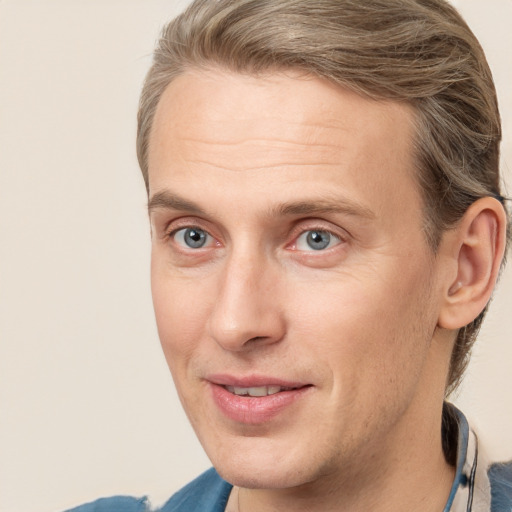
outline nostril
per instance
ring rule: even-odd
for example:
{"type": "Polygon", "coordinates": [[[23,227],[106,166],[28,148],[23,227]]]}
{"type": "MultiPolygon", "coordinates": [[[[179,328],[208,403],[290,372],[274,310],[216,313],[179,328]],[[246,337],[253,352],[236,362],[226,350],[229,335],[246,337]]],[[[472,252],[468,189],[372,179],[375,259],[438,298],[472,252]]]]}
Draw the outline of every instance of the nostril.
{"type": "Polygon", "coordinates": [[[267,339],[263,336],[257,336],[252,338],[251,338],[247,341],[250,342],[256,342],[267,339]]]}

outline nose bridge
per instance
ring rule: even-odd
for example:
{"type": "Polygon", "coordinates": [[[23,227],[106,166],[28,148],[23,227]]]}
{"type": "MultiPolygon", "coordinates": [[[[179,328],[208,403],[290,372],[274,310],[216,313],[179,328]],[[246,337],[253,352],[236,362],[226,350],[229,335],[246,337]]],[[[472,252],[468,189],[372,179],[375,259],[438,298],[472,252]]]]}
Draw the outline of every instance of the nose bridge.
{"type": "Polygon", "coordinates": [[[217,343],[227,350],[238,351],[256,343],[261,344],[275,342],[282,338],[284,331],[284,322],[278,302],[278,281],[275,276],[278,272],[272,260],[261,251],[259,252],[247,245],[243,245],[233,250],[226,260],[224,267],[218,278],[218,294],[210,320],[210,333],[217,343]]]}

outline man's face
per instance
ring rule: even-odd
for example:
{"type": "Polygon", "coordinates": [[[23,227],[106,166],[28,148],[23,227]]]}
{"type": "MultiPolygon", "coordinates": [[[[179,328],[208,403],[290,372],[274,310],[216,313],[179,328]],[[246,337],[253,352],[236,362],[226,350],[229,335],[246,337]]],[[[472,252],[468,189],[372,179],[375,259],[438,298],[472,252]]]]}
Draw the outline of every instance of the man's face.
{"type": "Polygon", "coordinates": [[[189,72],[172,81],[158,107],[150,143],[149,167],[152,240],[152,290],[160,339],[181,400],[200,441],[220,474],[233,483],[249,487],[292,487],[337,475],[353,476],[361,472],[370,478],[372,468],[397,457],[419,436],[431,430],[436,410],[441,404],[448,352],[433,340],[440,304],[439,264],[428,249],[422,230],[422,204],[414,176],[412,150],[412,112],[406,105],[368,100],[317,79],[290,72],[257,78],[218,71],[189,72]]]}

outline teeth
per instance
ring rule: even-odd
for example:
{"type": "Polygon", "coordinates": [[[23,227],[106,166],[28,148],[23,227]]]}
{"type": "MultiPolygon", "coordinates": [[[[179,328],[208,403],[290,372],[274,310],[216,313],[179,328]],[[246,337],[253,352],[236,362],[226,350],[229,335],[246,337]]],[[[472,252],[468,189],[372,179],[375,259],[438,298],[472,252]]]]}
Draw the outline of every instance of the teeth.
{"type": "Polygon", "coordinates": [[[269,386],[267,389],[267,394],[270,395],[275,394],[281,391],[281,390],[290,389],[288,388],[282,388],[279,386],[269,386]]]}
{"type": "Polygon", "coordinates": [[[292,388],[277,386],[244,387],[230,386],[225,386],[228,391],[236,395],[240,396],[263,397],[269,395],[275,394],[279,392],[284,391],[291,390],[292,388]]]}
{"type": "MultiPolygon", "coordinates": [[[[249,388],[241,388],[241,389],[244,393],[242,394],[247,394],[247,395],[255,397],[259,397],[266,396],[267,394],[267,388],[265,387],[251,387],[249,388]]],[[[235,391],[236,393],[236,389],[235,387],[235,391]]]]}

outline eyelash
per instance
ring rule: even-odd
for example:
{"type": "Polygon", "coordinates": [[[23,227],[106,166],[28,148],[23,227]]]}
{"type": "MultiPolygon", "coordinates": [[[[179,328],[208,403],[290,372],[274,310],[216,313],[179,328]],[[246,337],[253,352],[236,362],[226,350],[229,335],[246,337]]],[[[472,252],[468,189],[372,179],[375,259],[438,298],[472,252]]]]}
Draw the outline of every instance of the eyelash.
{"type": "MultiPolygon", "coordinates": [[[[183,231],[183,237],[185,237],[187,231],[194,231],[204,233],[206,234],[206,237],[210,237],[210,239],[215,241],[215,237],[214,237],[206,230],[198,226],[187,226],[181,227],[175,229],[168,233],[167,237],[171,240],[176,241],[176,237],[179,233],[183,231]]],[[[199,247],[194,248],[189,246],[188,249],[192,250],[196,250],[204,248],[209,248],[202,245],[199,247]]],[[[187,244],[184,243],[181,247],[182,247],[187,244]]],[[[204,242],[207,243],[208,241],[204,242]]]]}
{"type": "MultiPolygon", "coordinates": [[[[308,226],[306,230],[304,227],[292,231],[292,235],[293,241],[285,246],[288,249],[292,248],[299,252],[310,253],[320,253],[325,252],[347,241],[345,237],[331,229],[327,229],[323,226],[315,225],[313,226],[308,226]],[[303,249],[297,249],[298,244],[308,242],[300,242],[300,238],[315,232],[325,234],[330,237],[326,247],[303,249]],[[332,241],[336,242],[331,245],[332,241]]],[[[177,244],[181,250],[195,252],[201,249],[207,249],[211,247],[211,240],[217,242],[217,246],[221,245],[213,235],[205,228],[194,224],[185,224],[166,232],[165,238],[177,244]],[[180,243],[176,242],[176,235],[183,230],[183,238],[188,230],[196,230],[206,234],[206,236],[211,238],[210,244],[207,239],[206,244],[204,244],[196,248],[189,246],[185,248],[186,242],[180,243]]]]}
{"type": "Polygon", "coordinates": [[[336,246],[343,242],[342,238],[336,234],[331,231],[323,229],[308,229],[301,232],[294,240],[293,246],[298,247],[299,243],[305,243],[309,245],[309,247],[302,250],[308,252],[323,252],[336,246]],[[328,235],[327,245],[325,247],[321,247],[315,248],[310,246],[308,242],[315,242],[309,238],[313,233],[325,235],[328,235]],[[305,240],[300,241],[304,236],[305,240]],[[330,244],[334,241],[334,245],[330,244]]]}

